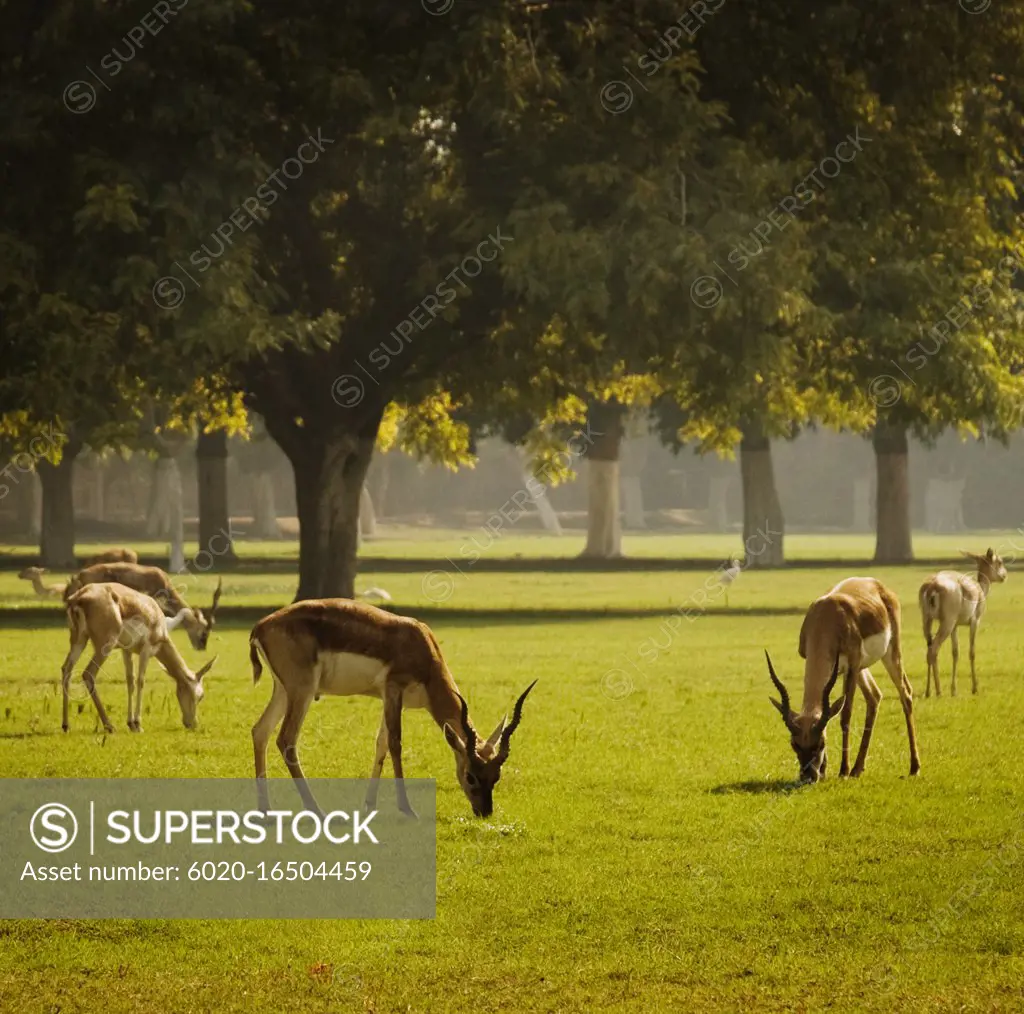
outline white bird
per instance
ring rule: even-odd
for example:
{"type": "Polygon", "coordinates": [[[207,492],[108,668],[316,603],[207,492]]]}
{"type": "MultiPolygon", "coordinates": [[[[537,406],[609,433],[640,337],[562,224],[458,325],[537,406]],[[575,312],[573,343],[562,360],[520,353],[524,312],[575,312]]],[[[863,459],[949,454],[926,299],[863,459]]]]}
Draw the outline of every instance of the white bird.
{"type": "Polygon", "coordinates": [[[724,589],[726,609],[729,605],[728,596],[728,588],[738,577],[742,571],[742,567],[739,561],[731,555],[728,566],[719,570],[718,583],[724,589]]]}
{"type": "Polygon", "coordinates": [[[383,602],[392,602],[392,597],[388,591],[380,587],[375,586],[358,593],[357,597],[363,599],[374,599],[383,602]]]}

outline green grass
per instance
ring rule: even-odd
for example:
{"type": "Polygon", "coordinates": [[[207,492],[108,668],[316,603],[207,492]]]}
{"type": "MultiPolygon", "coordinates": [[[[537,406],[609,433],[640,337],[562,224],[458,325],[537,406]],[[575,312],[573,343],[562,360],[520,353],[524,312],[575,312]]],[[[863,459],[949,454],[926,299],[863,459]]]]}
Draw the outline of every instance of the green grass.
{"type": "MultiPolygon", "coordinates": [[[[460,564],[476,553],[483,561],[508,557],[564,559],[579,555],[586,539],[581,530],[568,530],[561,536],[519,530],[505,522],[490,533],[483,526],[488,519],[481,515],[481,526],[464,530],[391,524],[379,526],[379,536],[364,543],[362,555],[390,559],[443,559],[447,557],[460,564]]],[[[732,554],[742,555],[742,536],[738,533],[680,533],[656,531],[648,533],[626,533],[623,538],[624,554],[635,557],[721,560],[732,554]]],[[[874,537],[863,533],[788,532],[786,536],[786,556],[792,560],[864,560],[873,557],[874,537]]],[[[994,530],[953,535],[938,535],[927,532],[914,532],[914,550],[919,559],[955,558],[957,549],[966,542],[1004,547],[1010,553],[1016,544],[1024,551],[1024,535],[1014,531],[994,530]]],[[[235,546],[240,558],[297,559],[298,543],[293,540],[240,540],[235,546]]],[[[167,555],[168,545],[165,541],[127,542],[143,556],[156,557],[167,555]]],[[[36,556],[39,546],[28,544],[0,545],[0,567],[6,556],[36,556]]],[[[83,543],[75,547],[79,556],[84,557],[122,543],[114,539],[104,543],[83,543]]],[[[185,553],[189,560],[198,550],[198,543],[186,542],[185,553]]]]}
{"type": "MultiPolygon", "coordinates": [[[[704,581],[699,572],[605,574],[469,573],[446,604],[465,609],[593,608],[593,617],[534,621],[509,613],[440,615],[432,624],[478,723],[488,729],[530,680],[541,679],[527,705],[490,822],[474,821],[456,784],[450,752],[425,713],[411,712],[404,731],[408,775],[436,777],[438,788],[438,918],[430,922],[82,921],[0,923],[0,1009],[133,1012],[522,1011],[1010,1011],[1024,1008],[1024,936],[1019,879],[1024,867],[1024,797],[1018,764],[1024,750],[1023,581],[1019,572],[993,591],[979,643],[980,695],[948,696],[949,653],[943,655],[944,697],[925,699],[916,590],[929,567],[868,570],[890,583],[904,601],[906,666],[916,688],[922,775],[911,781],[902,712],[881,666],[876,674],[884,695],[864,778],[791,790],[797,765],[769,695],[762,647],[797,694],[802,670],[795,648],[803,609],[849,570],[822,568],[744,574],[712,613],[669,632],[663,610],[686,600],[704,581]],[[603,609],[649,610],[649,615],[604,615],[603,609]]],[[[168,678],[151,672],[141,737],[123,731],[125,695],[119,660],[107,663],[99,688],[119,732],[103,741],[88,703],[62,736],[57,676],[68,638],[59,618],[30,630],[13,610],[0,617],[0,760],[5,777],[250,776],[250,727],[269,697],[266,682],[253,688],[246,650],[248,625],[220,627],[210,648],[220,654],[194,735],[181,730],[168,678]]],[[[380,712],[370,700],[324,699],[310,714],[301,747],[308,774],[320,777],[364,777],[380,712]]],[[[290,597],[293,579],[275,575],[228,575],[226,596],[271,608],[290,597]]],[[[420,571],[373,576],[405,605],[423,606],[420,571]]],[[[0,605],[11,605],[13,575],[0,576],[0,605]]],[[[830,772],[838,765],[837,729],[833,730],[830,772]]],[[[200,605],[213,583],[196,577],[200,605]]],[[[175,635],[187,659],[199,661],[183,636],[175,635]]],[[[285,774],[279,757],[271,756],[272,774],[285,774]]]]}

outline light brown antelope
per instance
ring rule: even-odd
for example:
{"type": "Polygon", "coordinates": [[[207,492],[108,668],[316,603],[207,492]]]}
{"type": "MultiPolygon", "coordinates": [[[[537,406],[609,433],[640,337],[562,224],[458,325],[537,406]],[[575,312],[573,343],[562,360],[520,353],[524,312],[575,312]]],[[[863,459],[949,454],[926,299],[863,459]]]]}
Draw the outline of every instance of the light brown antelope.
{"type": "Polygon", "coordinates": [[[117,582],[149,596],[158,601],[166,616],[173,617],[186,610],[186,615],[182,624],[195,650],[205,650],[216,619],[216,613],[222,593],[222,579],[218,580],[211,607],[208,611],[190,607],[173,586],[170,576],[160,568],[127,563],[92,564],[71,577],[64,594],[65,599],[84,586],[92,583],[117,582]]]}
{"type": "Polygon", "coordinates": [[[204,695],[203,678],[217,659],[212,659],[197,673],[191,672],[169,637],[169,630],[184,620],[187,610],[183,609],[174,619],[167,619],[159,605],[150,597],[118,583],[98,583],[88,585],[69,596],[66,609],[70,631],[70,648],[62,667],[63,712],[62,727],[66,733],[69,729],[69,686],[74,666],[90,640],[95,652],[85,668],[83,680],[107,733],[114,731],[96,690],[95,678],[107,657],[114,649],[120,649],[124,660],[128,699],[128,728],[141,733],[141,717],[145,670],[150,658],[154,656],[176,683],[176,692],[185,728],[195,727],[197,705],[204,695]],[[133,678],[132,654],[138,655],[137,675],[133,678]]]}
{"type": "Polygon", "coordinates": [[[273,730],[282,722],[276,742],[307,809],[321,812],[306,782],[296,753],[299,733],[311,703],[322,695],[363,695],[383,700],[383,711],[366,803],[371,809],[376,803],[378,783],[388,751],[394,768],[399,809],[414,816],[404,787],[401,748],[401,716],[403,708],[426,708],[441,729],[455,756],[457,778],[476,816],[489,817],[493,810],[493,791],[509,754],[510,740],[520,722],[523,703],[536,681],[516,700],[511,724],[504,717],[486,740],[481,740],[470,720],[467,707],[444,660],[437,641],[429,627],[419,621],[347,599],[298,601],[257,622],[249,640],[254,683],[262,676],[261,653],[274,676],[271,701],[252,729],[259,807],[267,811],[266,750],[273,730]]]}
{"type": "Polygon", "coordinates": [[[938,653],[947,636],[951,639],[952,658],[951,695],[956,696],[959,650],[957,626],[969,626],[969,651],[973,694],[978,692],[975,661],[975,642],[978,627],[986,609],[987,597],[992,584],[1005,582],[1007,573],[1003,560],[990,547],[983,557],[961,550],[962,556],[975,561],[977,568],[976,578],[954,571],[941,571],[927,580],[919,589],[919,602],[922,614],[924,635],[927,646],[926,658],[928,670],[926,697],[930,696],[933,674],[936,696],[941,695],[938,671],[938,653]],[[938,621],[938,632],[932,637],[932,623],[938,621]]]}
{"type": "Polygon", "coordinates": [[[785,721],[798,760],[801,780],[814,783],[825,776],[827,759],[825,730],[829,721],[841,711],[843,742],[840,775],[857,777],[863,772],[881,693],[868,668],[881,660],[899,693],[905,716],[910,749],[910,775],[917,775],[920,766],[913,715],[913,692],[902,666],[900,639],[901,608],[896,595],[874,578],[856,577],[844,580],[810,605],[800,631],[799,656],[805,660],[804,695],[800,714],[792,711],[787,690],[779,679],[766,652],[770,677],[782,700],[769,699],[785,721]],[[855,684],[861,688],[868,709],[858,754],[852,770],[849,765],[849,733],[855,684]],[[844,694],[831,704],[829,698],[840,671],[844,673],[844,694]]]}
{"type": "Polygon", "coordinates": [[[118,562],[138,564],[138,555],[136,551],[126,548],[113,548],[101,552],[87,559],[83,563],[83,567],[86,567],[102,563],[118,563],[118,562]]]}
{"type": "Polygon", "coordinates": [[[18,575],[19,579],[30,581],[36,594],[41,597],[48,598],[61,598],[66,590],[66,583],[50,585],[44,585],[41,578],[47,571],[43,568],[33,566],[23,569],[18,575]]]}

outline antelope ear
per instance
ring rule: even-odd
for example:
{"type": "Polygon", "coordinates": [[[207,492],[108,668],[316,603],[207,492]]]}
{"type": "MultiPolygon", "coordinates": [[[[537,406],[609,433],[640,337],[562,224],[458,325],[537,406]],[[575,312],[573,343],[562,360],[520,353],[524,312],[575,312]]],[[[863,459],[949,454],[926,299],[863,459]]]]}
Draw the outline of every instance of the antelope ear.
{"type": "Polygon", "coordinates": [[[215,655],[214,658],[204,665],[196,674],[196,678],[197,682],[202,682],[204,676],[210,671],[217,659],[215,655]]]}
{"type": "Polygon", "coordinates": [[[777,709],[780,714],[784,719],[788,719],[783,706],[779,701],[769,696],[770,703],[777,709]]]}
{"type": "Polygon", "coordinates": [[[845,694],[839,696],[830,706],[828,716],[829,721],[835,717],[841,711],[845,701],[845,694]]]}
{"type": "Polygon", "coordinates": [[[991,562],[994,558],[994,554],[993,549],[989,547],[986,554],[986,559],[991,562]]]}
{"type": "Polygon", "coordinates": [[[452,727],[447,723],[445,723],[443,729],[446,740],[451,748],[458,754],[465,754],[465,745],[463,741],[452,727]]]}
{"type": "Polygon", "coordinates": [[[495,729],[486,741],[486,745],[494,748],[499,741],[507,722],[507,713],[499,722],[495,729]]]}

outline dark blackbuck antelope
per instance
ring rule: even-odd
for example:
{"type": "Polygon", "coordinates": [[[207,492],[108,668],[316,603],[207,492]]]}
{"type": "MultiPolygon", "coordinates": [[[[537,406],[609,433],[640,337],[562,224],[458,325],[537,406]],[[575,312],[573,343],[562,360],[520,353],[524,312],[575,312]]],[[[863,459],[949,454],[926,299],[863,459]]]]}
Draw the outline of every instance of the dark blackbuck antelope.
{"type": "Polygon", "coordinates": [[[902,666],[900,639],[901,609],[896,595],[874,578],[856,577],[842,581],[808,608],[799,637],[799,656],[805,660],[803,704],[799,713],[792,711],[789,695],[766,652],[769,675],[782,700],[769,699],[784,719],[797,758],[802,782],[815,782],[825,777],[827,762],[825,733],[828,722],[840,712],[843,740],[840,776],[859,776],[864,768],[881,693],[868,668],[881,660],[898,691],[905,715],[910,751],[910,775],[917,775],[920,766],[913,715],[913,692],[902,666]],[[864,729],[856,761],[851,771],[849,764],[850,723],[855,685],[861,688],[867,707],[864,729]],[[830,696],[841,671],[844,675],[844,694],[831,703],[830,696]]]}
{"type": "Polygon", "coordinates": [[[269,703],[252,730],[259,806],[265,812],[269,804],[266,777],[266,751],[272,732],[280,724],[277,745],[307,809],[322,814],[305,780],[297,752],[299,734],[310,705],[324,695],[374,697],[383,701],[383,714],[376,741],[376,751],[366,803],[375,807],[378,783],[388,752],[393,762],[399,809],[414,816],[403,781],[401,716],[403,708],[427,708],[455,755],[457,778],[476,816],[489,817],[493,810],[493,791],[509,753],[510,741],[521,720],[523,704],[536,680],[517,699],[510,724],[505,716],[487,739],[481,739],[470,720],[467,706],[445,662],[433,632],[421,622],[347,599],[299,601],[264,618],[254,626],[249,643],[254,682],[261,678],[261,653],[273,674],[273,692],[269,703]]]}
{"type": "Polygon", "coordinates": [[[959,652],[957,627],[969,626],[969,651],[973,694],[979,692],[975,664],[975,644],[977,631],[986,608],[987,599],[991,584],[1006,581],[1007,573],[1003,560],[990,547],[983,557],[960,550],[962,555],[974,561],[977,567],[977,577],[953,571],[941,571],[927,580],[918,591],[927,651],[926,659],[928,671],[926,689],[926,697],[931,695],[931,683],[934,675],[936,696],[941,694],[938,671],[938,652],[947,637],[951,640],[952,656],[951,695],[956,696],[959,652]],[[932,623],[938,621],[938,632],[932,637],[932,623]]]}

